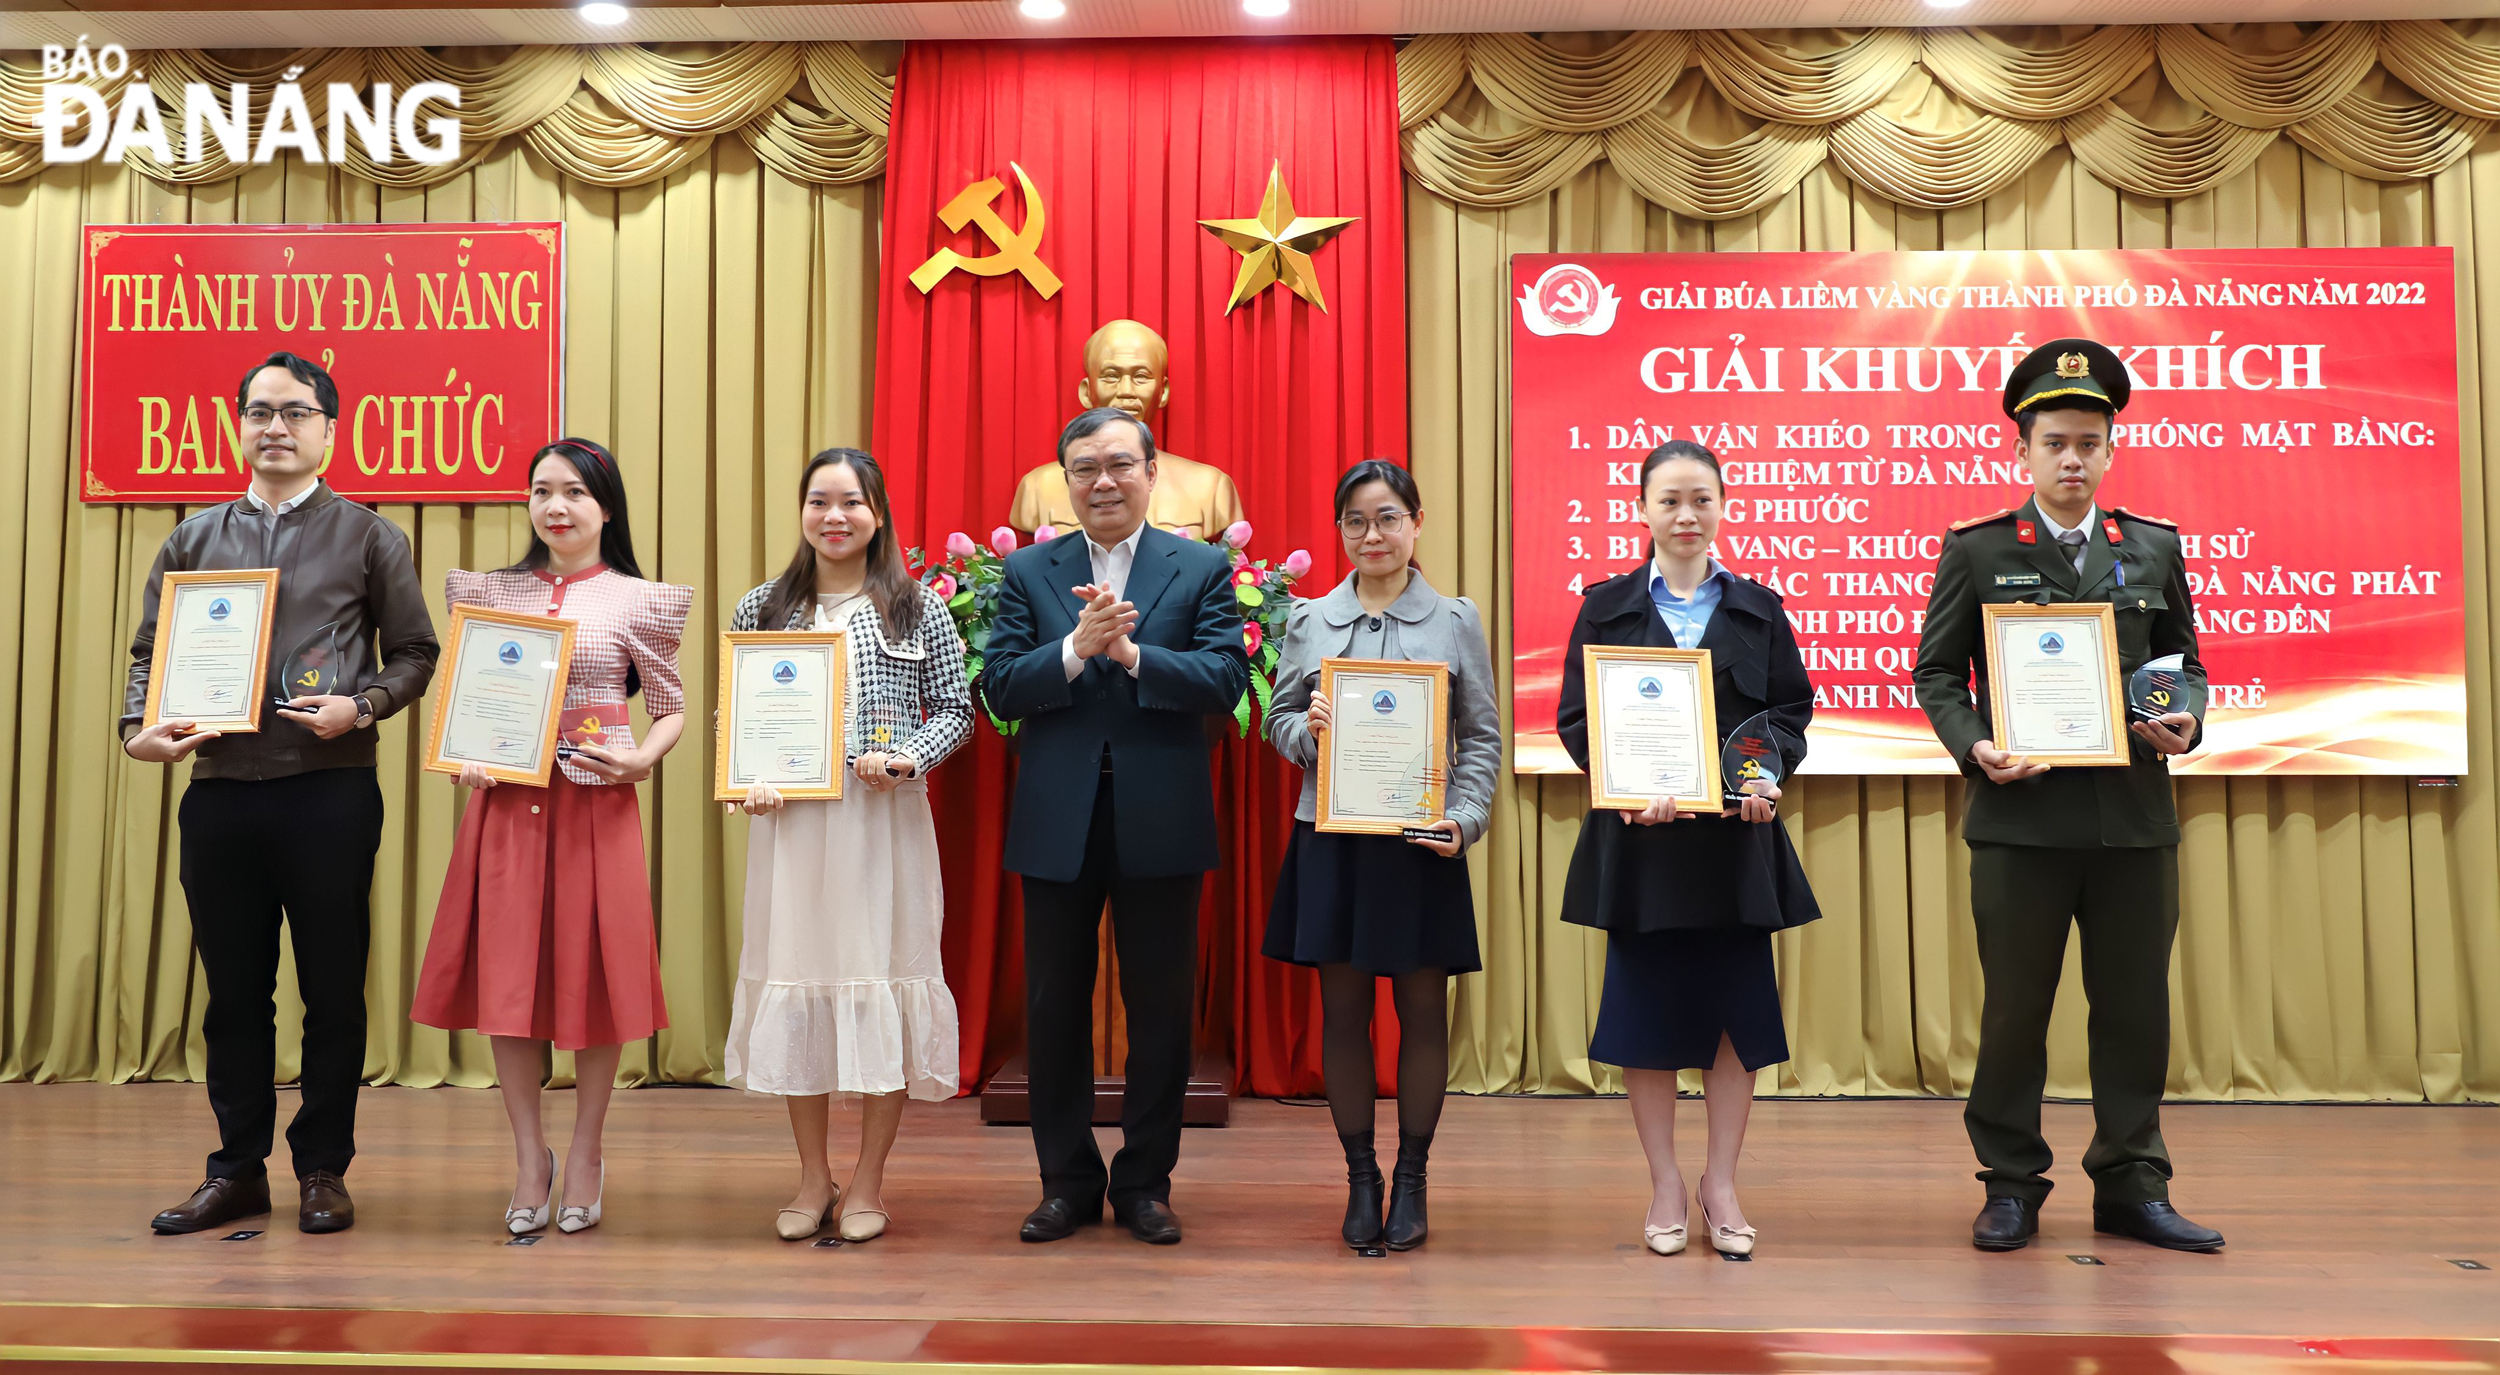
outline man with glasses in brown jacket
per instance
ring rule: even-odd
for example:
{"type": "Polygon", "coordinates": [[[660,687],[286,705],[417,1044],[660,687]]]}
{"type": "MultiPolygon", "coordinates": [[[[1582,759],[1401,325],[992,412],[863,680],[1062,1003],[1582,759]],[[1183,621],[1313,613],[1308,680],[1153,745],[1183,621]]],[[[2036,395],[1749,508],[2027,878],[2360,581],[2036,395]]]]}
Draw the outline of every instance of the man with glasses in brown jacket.
{"type": "Polygon", "coordinates": [[[274,993],[282,918],[294,951],[304,1012],[300,1106],[287,1133],[301,1192],[300,1230],[333,1233],[353,1225],[353,1206],[342,1179],[352,1157],[356,1097],[365,1061],[369,893],[384,811],[376,776],[375,722],[414,703],[425,690],[440,651],[405,536],[381,516],[338,497],[319,477],[340,410],[335,383],[319,365],[282,351],[250,369],[237,391],[238,443],[253,479],[243,496],[185,519],[162,546],[146,584],[120,725],[125,752],[136,761],[169,764],[197,755],[180,807],[180,873],[209,994],[204,1023],[207,1091],[222,1139],[195,1194],[153,1219],[157,1234],[191,1233],[270,1211],[266,1165],[276,1116],[274,993]],[[142,728],[166,572],[277,568],[280,574],[271,632],[271,680],[260,732],[226,737],[178,719],[142,728]],[[301,665],[334,690],[307,695],[286,684],[301,665]]]}

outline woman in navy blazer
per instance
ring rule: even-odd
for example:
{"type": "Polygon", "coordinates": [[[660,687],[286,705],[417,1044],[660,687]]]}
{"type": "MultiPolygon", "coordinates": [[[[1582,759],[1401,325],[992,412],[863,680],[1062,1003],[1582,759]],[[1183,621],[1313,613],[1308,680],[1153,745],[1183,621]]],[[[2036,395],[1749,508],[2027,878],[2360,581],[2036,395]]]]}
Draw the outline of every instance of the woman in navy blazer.
{"type": "MultiPolygon", "coordinates": [[[[1698,1191],[1711,1242],[1722,1254],[1750,1255],[1756,1237],[1737,1204],[1734,1185],[1756,1070],[1788,1058],[1769,935],[1821,915],[1787,834],[1774,816],[1778,787],[1769,785],[1722,815],[1678,816],[1670,799],[1636,812],[1593,811],[1587,816],[1566,878],[1562,919],[1609,932],[1608,963],[1590,1058],[1622,1067],[1656,1192],[1643,1232],[1648,1248],[1664,1256],[1685,1249],[1685,1188],[1673,1149],[1677,1070],[1703,1070],[1709,1118],[1708,1163],[1698,1191]]],[[[1642,509],[1653,535],[1653,558],[1638,568],[1588,588],[1566,652],[1557,727],[1566,749],[1584,770],[1590,760],[1582,649],[1588,644],[1699,648],[1711,651],[1717,723],[1726,734],[1763,712],[1786,779],[1803,757],[1813,689],[1779,597],[1768,588],[1730,573],[1709,556],[1726,494],[1716,455],[1698,445],[1676,441],[1653,450],[1641,467],[1642,509]]]]}

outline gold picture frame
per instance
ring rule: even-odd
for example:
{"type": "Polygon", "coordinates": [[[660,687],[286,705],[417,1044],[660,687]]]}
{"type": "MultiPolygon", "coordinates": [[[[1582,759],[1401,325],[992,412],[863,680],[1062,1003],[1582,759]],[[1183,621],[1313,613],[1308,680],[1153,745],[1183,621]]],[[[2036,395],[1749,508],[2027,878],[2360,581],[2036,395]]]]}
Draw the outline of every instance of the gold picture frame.
{"type": "Polygon", "coordinates": [[[1592,807],[1600,810],[1642,811],[1658,796],[1671,797],[1678,812],[1717,815],[1725,810],[1720,763],[1721,747],[1715,717],[1715,684],[1710,650],[1593,644],[1582,647],[1589,736],[1592,807]],[[1645,684],[1654,683],[1659,694],[1672,690],[1670,683],[1682,685],[1692,697],[1688,710],[1695,756],[1687,768],[1697,787],[1663,793],[1639,791],[1620,786],[1631,770],[1612,761],[1616,750],[1634,743],[1617,730],[1606,703],[1606,691],[1616,670],[1639,672],[1645,665],[1653,669],[1671,665],[1663,676],[1649,675],[1634,680],[1634,690],[1646,697],[1645,684]]]}
{"type": "Polygon", "coordinates": [[[798,631],[733,631],[720,633],[714,745],[714,801],[743,802],[748,785],[732,784],[730,773],[736,718],[735,674],[741,650],[773,647],[822,649],[827,657],[832,712],[827,728],[828,784],[823,786],[770,784],[785,800],[840,800],[848,767],[845,726],[848,704],[848,632],[839,630],[806,630],[798,631]]]}
{"type": "MultiPolygon", "coordinates": [[[[1318,741],[1316,830],[1328,833],[1398,835],[1410,827],[1426,827],[1446,817],[1449,666],[1443,662],[1333,658],[1320,663],[1320,698],[1332,704],[1332,728],[1318,741]],[[1394,798],[1401,788],[1412,786],[1418,793],[1412,812],[1400,817],[1340,808],[1339,793],[1346,769],[1335,757],[1342,743],[1351,742],[1358,748],[1366,733],[1360,726],[1368,724],[1339,709],[1348,680],[1379,685],[1362,689],[1367,700],[1377,700],[1392,682],[1410,684],[1421,696],[1417,699],[1427,704],[1425,761],[1421,776],[1408,781],[1397,764],[1388,767],[1400,775],[1378,791],[1394,798]]],[[[1390,692],[1389,716],[1405,700],[1390,692]]]]}
{"type": "Polygon", "coordinates": [[[143,728],[159,724],[170,655],[175,654],[174,611],[187,591],[207,592],[221,587],[252,588],[259,594],[259,628],[251,677],[242,695],[245,711],[219,718],[196,714],[176,718],[192,721],[195,733],[213,731],[222,735],[258,733],[264,701],[271,693],[267,678],[280,574],[275,568],[228,570],[171,571],[162,575],[159,592],[157,632],[152,648],[148,688],[142,719],[143,728]]]}
{"type": "Polygon", "coordinates": [[[575,620],[505,611],[467,603],[454,604],[434,688],[434,699],[422,767],[424,771],[456,775],[469,763],[476,763],[499,782],[546,787],[555,769],[557,746],[577,628],[575,620]],[[529,769],[444,757],[443,738],[456,700],[461,694],[463,652],[471,625],[494,625],[539,636],[555,635],[557,643],[550,699],[546,702],[536,755],[537,768],[529,769]]]}
{"type": "MultiPolygon", "coordinates": [[[[2132,763],[2125,697],[2122,688],[2114,606],[2107,602],[1983,603],[1982,638],[1987,677],[1992,737],[1999,749],[2052,766],[2075,767],[2118,767],[2132,763]],[[2079,729],[2058,725],[2058,731],[2072,730],[2084,743],[2071,751],[2042,745],[2028,733],[2018,738],[2018,726],[2008,712],[2013,695],[2001,654],[2003,635],[2015,622],[2050,632],[2058,624],[2092,627],[2091,641],[2099,646],[2101,665],[2086,672],[2098,698],[2098,723],[2086,718],[2079,729]]],[[[2045,650],[2062,657],[2062,647],[2045,650]]]]}

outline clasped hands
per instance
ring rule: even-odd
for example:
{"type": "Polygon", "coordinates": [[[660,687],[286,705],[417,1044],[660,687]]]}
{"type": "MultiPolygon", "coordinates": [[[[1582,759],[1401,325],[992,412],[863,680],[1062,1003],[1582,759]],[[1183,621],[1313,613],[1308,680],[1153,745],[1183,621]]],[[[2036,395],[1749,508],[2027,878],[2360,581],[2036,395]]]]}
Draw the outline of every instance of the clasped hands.
{"type": "Polygon", "coordinates": [[[1068,643],[1079,661],[1106,655],[1133,673],[1138,665],[1138,648],[1131,637],[1139,620],[1135,604],[1118,598],[1108,587],[1088,583],[1071,590],[1084,606],[1068,643]]]}
{"type": "MultiPolygon", "coordinates": [[[[2172,712],[2150,721],[2138,720],[2130,723],[2129,731],[2162,756],[2184,755],[2192,748],[2197,719],[2190,713],[2172,712]]],[[[2002,784],[2023,780],[2047,772],[2052,766],[1999,748],[1992,739],[1982,739],[1971,748],[1970,757],[1991,782],[2002,784]]]]}
{"type": "MultiPolygon", "coordinates": [[[[1766,823],[1775,820],[1775,804],[1783,794],[1777,786],[1766,783],[1752,783],[1747,785],[1739,806],[1723,809],[1721,815],[1756,823],[1766,823]]],[[[1658,825],[1673,823],[1680,815],[1672,798],[1657,798],[1640,811],[1619,812],[1624,824],[1658,825]]]]}
{"type": "MultiPolygon", "coordinates": [[[[573,746],[566,760],[578,764],[612,784],[633,784],[650,777],[658,761],[658,756],[641,748],[613,751],[601,746],[583,744],[573,746]]],[[[491,789],[499,782],[481,765],[466,762],[455,779],[460,785],[474,789],[491,789]]]]}
{"type": "MultiPolygon", "coordinates": [[[[1445,858],[1458,856],[1462,845],[1462,835],[1457,822],[1445,817],[1421,829],[1436,832],[1440,839],[1408,838],[1408,843],[1417,845],[1445,858]]],[[[1329,703],[1324,697],[1315,696],[1310,700],[1305,719],[1307,728],[1316,736],[1324,736],[1333,721],[1329,703]]]]}
{"type": "MultiPolygon", "coordinates": [[[[166,720],[135,733],[124,743],[126,755],[141,762],[174,763],[187,757],[208,741],[219,737],[220,731],[199,731],[194,720],[166,720]]],[[[364,705],[355,697],[338,695],[313,695],[294,698],[274,710],[280,717],[308,728],[320,739],[334,739],[353,729],[364,705]]]]}
{"type": "MultiPolygon", "coordinates": [[[[857,757],[853,765],[853,774],[873,792],[889,791],[917,775],[917,762],[907,755],[872,750],[857,757]]],[[[725,812],[742,810],[751,816],[774,814],[786,807],[786,800],[777,789],[765,784],[751,785],[744,800],[723,804],[725,812]]]]}

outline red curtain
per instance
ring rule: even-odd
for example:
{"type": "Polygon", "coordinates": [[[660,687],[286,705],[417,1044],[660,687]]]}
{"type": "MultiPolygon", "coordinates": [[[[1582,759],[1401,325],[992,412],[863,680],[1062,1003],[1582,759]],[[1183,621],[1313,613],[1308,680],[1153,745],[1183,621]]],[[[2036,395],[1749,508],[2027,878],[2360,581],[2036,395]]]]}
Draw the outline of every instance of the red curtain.
{"type": "MultiPolygon", "coordinates": [[[[1111,318],[1140,319],[1168,340],[1173,393],[1158,438],[1168,450],[1220,467],[1234,478],[1255,532],[1250,555],[1278,562],[1298,547],[1316,559],[1308,590],[1323,591],[1347,570],[1330,522],[1333,481],[1348,464],[1371,457],[1407,458],[1407,409],[1402,209],[1394,53],[1385,37],[1276,40],[911,44],[901,67],[887,164],[874,447],[888,469],[899,528],[927,548],[959,529],[982,539],[1004,520],[1021,474],[1053,458],[1057,433],[1074,411],[1083,340],[1111,318]],[[1225,314],[1240,257],[1199,226],[1200,219],[1256,217],[1272,166],[1280,166],[1299,214],[1362,217],[1314,255],[1325,312],[1278,287],[1225,314]],[[1009,227],[1045,216],[1038,256],[1065,285],[1047,301],[1022,275],[949,274],[924,295],[908,276],[942,246],[976,257],[998,251],[979,228],[947,232],[937,212],[966,186],[992,176],[1006,184],[994,207],[1009,227]],[[1042,205],[1026,204],[1011,163],[1030,176],[1042,205]]],[[[1219,745],[1216,778],[1227,866],[1210,877],[1202,922],[1200,1045],[1231,1052],[1238,1088],[1258,1094],[1307,1094],[1319,1088],[1316,980],[1256,954],[1301,780],[1257,739],[1219,745]]],[[[1022,1044],[1019,886],[999,865],[1014,757],[988,729],[933,776],[949,915],[943,954],[962,1015],[965,1082],[985,1080],[1022,1044]]]]}

